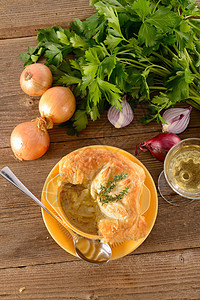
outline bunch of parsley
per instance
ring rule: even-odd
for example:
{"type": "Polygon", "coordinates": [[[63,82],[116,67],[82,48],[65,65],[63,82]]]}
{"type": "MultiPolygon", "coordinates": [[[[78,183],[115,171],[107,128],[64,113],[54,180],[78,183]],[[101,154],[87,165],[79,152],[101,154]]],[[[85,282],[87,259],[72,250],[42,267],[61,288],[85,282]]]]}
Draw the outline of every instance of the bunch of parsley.
{"type": "Polygon", "coordinates": [[[28,47],[28,53],[21,54],[20,58],[28,64],[36,62],[42,56],[46,58],[46,63],[53,73],[54,85],[73,86],[73,92],[79,101],[74,115],[68,124],[69,128],[68,133],[77,133],[85,129],[88,123],[89,116],[93,121],[100,117],[101,113],[111,105],[121,109],[121,99],[125,93],[128,99],[133,99],[137,102],[145,101],[149,103],[149,113],[142,119],[143,123],[147,123],[156,118],[158,122],[162,120],[161,111],[181,101],[186,101],[200,110],[200,25],[199,12],[195,0],[100,0],[91,0],[89,5],[94,5],[97,12],[83,22],[77,19],[70,24],[70,30],[58,27],[39,29],[37,37],[38,44],[36,48],[28,47]]]}

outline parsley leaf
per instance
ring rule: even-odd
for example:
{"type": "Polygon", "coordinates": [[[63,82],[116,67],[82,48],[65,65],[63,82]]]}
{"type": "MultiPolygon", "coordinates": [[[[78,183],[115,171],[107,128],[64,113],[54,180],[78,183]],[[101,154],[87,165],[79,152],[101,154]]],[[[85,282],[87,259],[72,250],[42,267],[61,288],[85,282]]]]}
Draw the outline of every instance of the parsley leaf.
{"type": "Polygon", "coordinates": [[[67,86],[73,85],[75,84],[79,84],[83,81],[79,78],[75,77],[71,75],[66,74],[62,76],[61,76],[57,82],[58,85],[63,85],[63,84],[67,86]]]}
{"type": "Polygon", "coordinates": [[[181,72],[177,72],[175,76],[171,76],[168,81],[167,84],[167,86],[170,91],[171,88],[170,98],[172,102],[173,103],[180,102],[180,101],[188,98],[189,96],[189,85],[186,81],[185,79],[184,72],[180,71],[181,72]]]}
{"type": "Polygon", "coordinates": [[[30,57],[31,56],[27,53],[25,52],[21,54],[20,54],[19,58],[20,56],[20,60],[25,61],[27,61],[30,57]]]}
{"type": "Polygon", "coordinates": [[[127,79],[128,75],[126,71],[125,65],[117,61],[115,67],[112,72],[110,76],[110,78],[111,82],[115,84],[121,91],[125,92],[127,91],[126,88],[127,79]]]}
{"type": "Polygon", "coordinates": [[[56,44],[54,43],[59,44],[59,40],[56,34],[55,27],[51,28],[39,29],[37,31],[38,33],[37,38],[38,42],[49,42],[54,44],[56,44]]]}
{"type": "Polygon", "coordinates": [[[72,22],[70,23],[70,27],[72,31],[74,31],[77,35],[82,36],[83,34],[84,29],[84,25],[82,21],[78,18],[77,18],[72,22]]]}
{"type": "Polygon", "coordinates": [[[110,55],[110,56],[105,57],[101,63],[99,72],[99,76],[100,78],[104,78],[105,76],[106,75],[108,79],[109,80],[112,73],[115,67],[116,63],[116,57],[114,55],[110,55]]]}
{"type": "Polygon", "coordinates": [[[145,18],[151,13],[151,9],[150,2],[146,0],[137,0],[136,2],[135,0],[132,6],[133,10],[137,13],[140,18],[141,18],[142,22],[144,22],[145,18]]]}
{"type": "Polygon", "coordinates": [[[97,79],[93,79],[88,86],[89,92],[89,99],[91,103],[92,101],[95,106],[96,106],[100,100],[101,98],[101,93],[97,79]]]}
{"type": "Polygon", "coordinates": [[[88,112],[90,116],[92,121],[94,121],[98,118],[100,118],[100,116],[99,111],[97,106],[92,106],[92,108],[88,109],[87,112],[88,112]]]}
{"type": "Polygon", "coordinates": [[[101,2],[96,3],[95,6],[99,13],[104,15],[108,21],[108,26],[112,29],[109,29],[109,32],[113,34],[114,36],[123,37],[122,35],[121,28],[119,23],[119,19],[115,8],[110,7],[112,6],[107,6],[107,4],[103,4],[103,2],[99,1],[101,2]]]}
{"type": "Polygon", "coordinates": [[[103,36],[106,24],[106,22],[104,16],[100,15],[97,13],[95,13],[95,14],[86,19],[86,20],[84,23],[84,33],[85,35],[88,39],[93,38],[99,42],[102,41],[103,36]]]}
{"type": "Polygon", "coordinates": [[[120,104],[122,100],[121,99],[121,91],[113,84],[106,81],[102,80],[99,78],[97,78],[97,82],[99,86],[99,87],[102,91],[107,100],[111,105],[116,107],[116,108],[121,110],[121,104],[120,104]]]}
{"type": "Polygon", "coordinates": [[[47,62],[50,64],[56,64],[57,66],[61,63],[63,59],[62,52],[58,47],[52,44],[49,44],[47,47],[48,50],[45,51],[45,57],[47,57],[47,62]]]}
{"type": "Polygon", "coordinates": [[[80,110],[78,109],[75,113],[74,117],[72,118],[74,119],[73,126],[75,128],[76,132],[80,132],[86,128],[88,123],[88,119],[86,110],[80,110]]]}
{"type": "Polygon", "coordinates": [[[156,28],[161,30],[164,32],[171,32],[172,28],[175,28],[180,23],[180,19],[177,15],[176,13],[172,12],[169,8],[165,7],[160,7],[153,15],[146,19],[146,22],[150,23],[150,24],[155,26],[156,28]]]}
{"type": "Polygon", "coordinates": [[[70,39],[70,41],[73,47],[76,48],[80,48],[87,49],[89,46],[87,42],[77,34],[75,33],[70,39]]]}
{"type": "Polygon", "coordinates": [[[70,45],[70,42],[66,34],[62,31],[57,31],[56,33],[58,38],[61,43],[66,45],[70,45]]]}
{"type": "Polygon", "coordinates": [[[142,44],[144,43],[146,47],[151,47],[155,45],[157,41],[157,33],[155,27],[152,26],[146,23],[143,23],[140,28],[138,36],[138,40],[140,44],[142,44]]]}
{"type": "Polygon", "coordinates": [[[112,34],[108,34],[106,38],[104,44],[105,42],[105,46],[106,44],[112,52],[113,51],[123,39],[120,37],[113,36],[112,34]]]}

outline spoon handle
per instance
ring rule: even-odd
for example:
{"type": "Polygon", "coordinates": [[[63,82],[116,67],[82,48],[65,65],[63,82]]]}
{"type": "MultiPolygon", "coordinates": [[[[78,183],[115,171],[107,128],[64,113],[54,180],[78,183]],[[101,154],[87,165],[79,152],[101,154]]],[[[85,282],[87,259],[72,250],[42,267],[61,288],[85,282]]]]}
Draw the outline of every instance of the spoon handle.
{"type": "MultiPolygon", "coordinates": [[[[88,239],[79,236],[66,226],[65,225],[63,221],[52,212],[38,199],[25,187],[22,183],[13,173],[8,167],[4,167],[0,172],[0,175],[32,199],[37,204],[49,214],[63,226],[69,231],[72,236],[76,253],[78,257],[88,262],[95,263],[104,263],[109,261],[111,257],[112,253],[112,252],[109,245],[108,244],[104,244],[106,256],[104,260],[100,259],[98,259],[98,256],[93,258],[91,255],[87,256],[82,249],[84,244],[84,250],[85,248],[85,244],[89,244],[90,248],[92,244],[92,243],[90,243],[88,239]]],[[[97,250],[98,248],[100,254],[103,252],[99,250],[99,242],[98,245],[97,250]]],[[[95,242],[97,243],[96,239],[93,243],[95,242]]]]}
{"type": "Polygon", "coordinates": [[[8,167],[4,167],[0,172],[0,175],[3,177],[12,184],[28,196],[37,204],[53,217],[55,219],[63,226],[64,226],[60,220],[54,215],[53,215],[47,207],[38,199],[25,187],[22,183],[14,174],[8,167]]]}

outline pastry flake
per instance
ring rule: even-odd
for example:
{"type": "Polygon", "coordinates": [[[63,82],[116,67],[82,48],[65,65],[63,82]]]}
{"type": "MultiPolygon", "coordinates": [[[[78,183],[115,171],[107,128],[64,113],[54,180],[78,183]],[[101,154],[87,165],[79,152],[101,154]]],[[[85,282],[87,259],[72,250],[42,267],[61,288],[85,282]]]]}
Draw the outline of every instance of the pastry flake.
{"type": "Polygon", "coordinates": [[[70,222],[76,227],[84,232],[91,234],[97,234],[101,236],[104,242],[108,242],[111,244],[117,242],[122,242],[130,240],[137,240],[145,236],[146,230],[146,222],[145,217],[140,215],[139,211],[139,199],[145,179],[145,173],[142,167],[133,162],[119,151],[111,150],[107,148],[93,147],[86,147],[77,150],[69,154],[62,159],[59,164],[60,183],[59,188],[62,195],[61,203],[63,211],[70,222]],[[115,186],[109,191],[108,203],[102,203],[101,194],[102,187],[105,187],[121,174],[127,174],[121,180],[117,181],[115,186]],[[116,195],[123,195],[118,197],[115,202],[116,195]]]}

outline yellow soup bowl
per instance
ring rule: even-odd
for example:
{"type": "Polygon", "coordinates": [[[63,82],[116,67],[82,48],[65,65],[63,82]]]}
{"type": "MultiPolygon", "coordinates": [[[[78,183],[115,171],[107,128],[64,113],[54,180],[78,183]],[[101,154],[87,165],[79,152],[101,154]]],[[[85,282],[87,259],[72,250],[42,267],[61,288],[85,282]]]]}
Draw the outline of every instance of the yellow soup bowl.
{"type": "MultiPolygon", "coordinates": [[[[156,219],[158,208],[158,201],[156,188],[153,180],[149,172],[146,168],[136,157],[125,151],[121,149],[115,147],[102,145],[95,145],[82,148],[82,149],[87,148],[106,149],[110,151],[116,151],[123,155],[130,160],[135,163],[142,167],[144,171],[146,176],[143,188],[140,195],[139,194],[138,200],[140,203],[140,214],[144,214],[147,224],[147,229],[145,237],[142,238],[137,241],[131,241],[123,242],[119,244],[115,243],[111,245],[113,253],[112,259],[117,258],[123,256],[137,248],[140,244],[144,241],[151,231],[154,225],[156,219]],[[117,247],[119,251],[115,252],[115,247],[117,247]]],[[[102,236],[88,233],[82,231],[75,227],[67,218],[62,208],[59,198],[58,194],[59,174],[59,161],[49,174],[45,182],[42,193],[42,202],[48,204],[48,207],[57,213],[63,221],[66,226],[64,227],[71,229],[76,233],[84,237],[91,239],[102,239],[102,236]]],[[[71,247],[70,243],[65,244],[62,240],[64,236],[60,233],[56,234],[56,231],[50,223],[50,219],[55,223],[51,218],[52,217],[46,215],[46,212],[42,212],[45,223],[47,227],[52,236],[64,249],[72,254],[76,255],[71,247]]],[[[74,150],[79,151],[80,149],[74,150]]]]}

